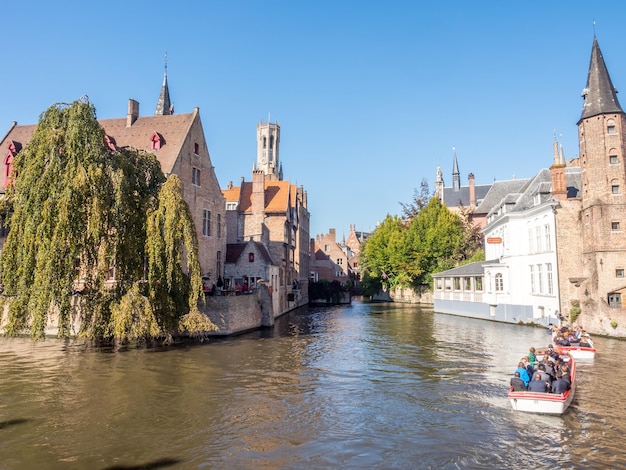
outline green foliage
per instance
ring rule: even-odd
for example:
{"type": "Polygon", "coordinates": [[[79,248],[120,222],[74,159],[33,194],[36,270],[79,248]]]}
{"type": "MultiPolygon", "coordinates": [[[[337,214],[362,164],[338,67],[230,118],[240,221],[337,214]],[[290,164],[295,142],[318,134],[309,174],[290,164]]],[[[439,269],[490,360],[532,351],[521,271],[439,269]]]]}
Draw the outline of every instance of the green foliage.
{"type": "MultiPolygon", "coordinates": [[[[448,210],[437,198],[431,198],[429,202],[417,210],[407,226],[397,217],[388,216],[367,241],[361,253],[361,264],[364,270],[364,284],[370,283],[372,288],[376,288],[376,282],[389,287],[402,286],[417,288],[431,283],[431,274],[458,266],[474,255],[478,258],[485,255],[476,252],[477,246],[476,228],[457,215],[448,210]]],[[[364,287],[364,293],[369,291],[369,287],[364,287]]]]}
{"type": "Polygon", "coordinates": [[[570,318],[570,322],[575,322],[581,312],[581,309],[579,300],[571,300],[570,303],[571,307],[570,308],[569,316],[570,318]]]}
{"type": "Polygon", "coordinates": [[[132,149],[110,150],[106,144],[104,132],[97,121],[93,104],[77,101],[69,105],[54,105],[44,112],[30,142],[13,160],[14,183],[8,187],[2,209],[7,216],[10,231],[0,257],[0,266],[5,299],[8,303],[8,321],[4,328],[8,335],[28,333],[35,339],[43,339],[49,315],[54,312],[59,318],[59,336],[69,336],[71,315],[81,314],[81,335],[91,339],[110,338],[120,341],[167,335],[177,332],[178,318],[196,307],[201,290],[194,225],[181,194],[180,183],[172,176],[164,186],[165,178],[155,157],[132,149]],[[142,293],[139,284],[143,282],[146,256],[148,260],[149,289],[142,293]],[[180,251],[185,251],[189,276],[182,272],[180,251]],[[108,281],[110,269],[115,271],[115,282],[108,281]],[[160,278],[165,282],[161,289],[154,286],[160,278]],[[156,226],[155,218],[164,223],[156,226]]]}

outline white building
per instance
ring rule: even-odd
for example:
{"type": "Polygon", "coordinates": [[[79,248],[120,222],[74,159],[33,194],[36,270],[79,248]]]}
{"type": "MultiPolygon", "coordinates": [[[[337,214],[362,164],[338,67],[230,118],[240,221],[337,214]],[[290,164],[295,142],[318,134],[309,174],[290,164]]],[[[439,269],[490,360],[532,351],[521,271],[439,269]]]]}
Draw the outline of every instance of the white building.
{"type": "MultiPolygon", "coordinates": [[[[551,171],[543,168],[535,177],[527,181],[518,192],[508,193],[489,211],[483,232],[485,237],[485,257],[488,261],[466,265],[434,275],[434,307],[437,312],[516,323],[535,323],[542,324],[557,323],[560,314],[559,309],[558,268],[557,264],[555,210],[559,203],[552,193],[551,171]]],[[[568,167],[565,172],[568,192],[577,193],[580,183],[580,167],[568,167]]]]}

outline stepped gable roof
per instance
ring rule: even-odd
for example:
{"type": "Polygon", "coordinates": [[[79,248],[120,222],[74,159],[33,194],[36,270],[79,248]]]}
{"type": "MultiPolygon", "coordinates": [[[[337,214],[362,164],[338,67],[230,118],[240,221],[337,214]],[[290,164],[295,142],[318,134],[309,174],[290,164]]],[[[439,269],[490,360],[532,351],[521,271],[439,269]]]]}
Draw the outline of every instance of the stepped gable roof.
{"type": "Polygon", "coordinates": [[[104,128],[106,134],[113,137],[117,147],[128,147],[152,153],[158,158],[163,172],[167,175],[173,173],[174,166],[188,134],[190,128],[198,114],[197,107],[192,113],[173,115],[165,115],[138,117],[131,126],[127,126],[127,118],[120,118],[99,120],[100,125],[104,128]],[[161,148],[157,150],[152,149],[152,137],[156,131],[164,138],[161,148]]]}
{"type": "MultiPolygon", "coordinates": [[[[286,212],[290,202],[290,190],[291,186],[289,181],[272,181],[266,180],[264,184],[265,198],[265,212],[286,212]]],[[[252,194],[253,182],[242,182],[240,193],[239,212],[252,212],[252,194]]]]}
{"type": "MultiPolygon", "coordinates": [[[[443,189],[443,202],[449,207],[456,207],[461,206],[466,207],[470,207],[470,190],[469,186],[462,186],[456,191],[453,187],[447,187],[443,189]]],[[[490,184],[474,185],[474,187],[477,207],[488,193],[492,185],[490,184]]]]}
{"type": "Polygon", "coordinates": [[[620,113],[624,113],[617,98],[617,91],[613,85],[607,69],[596,37],[594,37],[586,87],[582,93],[584,100],[583,109],[579,123],[584,119],[601,114],[620,113]]]}
{"type": "Polygon", "coordinates": [[[484,274],[484,265],[489,264],[494,264],[500,262],[497,260],[491,260],[489,261],[485,261],[475,262],[464,265],[454,268],[438,273],[432,274],[433,278],[441,277],[462,276],[478,276],[484,274]]]}
{"type": "Polygon", "coordinates": [[[252,244],[260,254],[264,261],[268,264],[274,264],[268,251],[266,247],[262,243],[254,241],[248,241],[250,242],[242,243],[228,244],[226,254],[225,263],[230,264],[236,264],[240,258],[243,253],[250,249],[247,247],[252,244]]]}
{"type": "Polygon", "coordinates": [[[473,213],[487,214],[503,200],[507,196],[511,194],[516,194],[520,193],[525,184],[529,183],[529,179],[513,179],[515,180],[496,181],[491,185],[489,191],[473,213]]]}

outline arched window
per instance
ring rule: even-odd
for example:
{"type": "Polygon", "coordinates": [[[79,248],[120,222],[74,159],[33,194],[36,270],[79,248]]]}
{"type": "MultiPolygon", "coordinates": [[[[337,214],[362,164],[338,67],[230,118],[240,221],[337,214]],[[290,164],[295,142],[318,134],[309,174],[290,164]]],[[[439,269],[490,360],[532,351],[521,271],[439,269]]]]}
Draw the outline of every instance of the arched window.
{"type": "Polygon", "coordinates": [[[609,150],[609,163],[612,164],[617,164],[618,162],[618,153],[617,149],[613,148],[609,150]]]}
{"type": "Polygon", "coordinates": [[[270,149],[273,149],[274,141],[274,136],[272,136],[274,135],[270,136],[270,149]]]}
{"type": "Polygon", "coordinates": [[[615,195],[620,194],[620,187],[619,183],[617,179],[613,179],[611,182],[611,193],[615,195]]]}
{"type": "Polygon", "coordinates": [[[614,134],[616,133],[615,126],[615,122],[613,119],[609,119],[608,121],[607,119],[607,133],[610,134],[614,134]]]}
{"type": "Polygon", "coordinates": [[[263,148],[265,149],[267,146],[267,138],[265,137],[263,137],[263,148]]]}

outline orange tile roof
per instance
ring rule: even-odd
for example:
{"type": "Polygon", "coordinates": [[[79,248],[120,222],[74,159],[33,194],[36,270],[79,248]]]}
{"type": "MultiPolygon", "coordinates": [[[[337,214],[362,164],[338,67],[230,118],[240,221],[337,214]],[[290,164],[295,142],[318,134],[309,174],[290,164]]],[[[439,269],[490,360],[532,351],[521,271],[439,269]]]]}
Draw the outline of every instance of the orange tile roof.
{"type": "MultiPolygon", "coordinates": [[[[290,199],[292,198],[290,189],[292,185],[287,181],[266,181],[264,185],[265,187],[265,211],[270,212],[286,212],[288,208],[290,199]]],[[[253,182],[242,182],[241,187],[233,187],[229,189],[223,189],[222,192],[228,203],[239,201],[239,212],[252,212],[252,194],[253,182]]]]}

